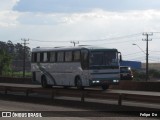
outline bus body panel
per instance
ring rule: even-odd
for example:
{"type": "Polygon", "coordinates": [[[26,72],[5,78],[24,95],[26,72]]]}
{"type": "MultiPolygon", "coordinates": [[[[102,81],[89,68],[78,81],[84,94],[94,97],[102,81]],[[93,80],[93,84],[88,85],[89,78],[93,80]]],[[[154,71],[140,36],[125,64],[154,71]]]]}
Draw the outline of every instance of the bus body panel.
{"type": "MultiPolygon", "coordinates": [[[[47,70],[55,80],[56,81],[56,85],[73,86],[75,86],[75,81],[74,81],[76,76],[80,76],[83,82],[82,81],[83,86],[94,86],[93,81],[104,81],[104,80],[109,84],[113,84],[115,83],[110,81],[115,80],[119,80],[120,76],[119,71],[119,69],[114,69],[96,70],[82,70],[79,63],[73,63],[69,64],[61,63],[54,63],[50,64],[46,63],[42,63],[41,66],[47,70]]],[[[32,64],[32,71],[36,71],[36,80],[41,83],[41,76],[45,74],[42,73],[44,72],[39,69],[37,64],[36,63],[32,64]]],[[[48,84],[53,85],[54,85],[54,82],[46,76],[48,84]]]]}
{"type": "MultiPolygon", "coordinates": [[[[40,83],[41,83],[41,76],[45,74],[42,72],[47,72],[52,76],[56,83],[56,85],[73,86],[75,86],[75,77],[77,76],[81,77],[83,86],[89,86],[89,83],[88,78],[89,80],[88,74],[88,70],[82,70],[81,67],[80,63],[76,62],[74,63],[50,63],[52,64],[44,63],[40,63],[40,65],[45,71],[40,70],[38,65],[36,64],[38,63],[32,63],[31,68],[32,66],[32,71],[35,71],[36,76],[36,80],[40,83]]],[[[47,79],[48,84],[54,85],[54,84],[53,80],[46,75],[45,75],[47,79]]]]}

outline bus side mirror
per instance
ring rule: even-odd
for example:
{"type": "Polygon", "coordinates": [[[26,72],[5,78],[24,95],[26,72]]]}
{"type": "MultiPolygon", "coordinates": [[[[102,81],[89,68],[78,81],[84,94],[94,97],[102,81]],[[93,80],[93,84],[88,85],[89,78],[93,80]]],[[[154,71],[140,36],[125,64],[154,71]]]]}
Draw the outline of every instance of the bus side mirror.
{"type": "Polygon", "coordinates": [[[122,60],[122,55],[120,53],[120,63],[122,60]]]}
{"type": "Polygon", "coordinates": [[[119,57],[120,63],[122,61],[122,57],[121,52],[117,52],[120,54],[119,57]]]}

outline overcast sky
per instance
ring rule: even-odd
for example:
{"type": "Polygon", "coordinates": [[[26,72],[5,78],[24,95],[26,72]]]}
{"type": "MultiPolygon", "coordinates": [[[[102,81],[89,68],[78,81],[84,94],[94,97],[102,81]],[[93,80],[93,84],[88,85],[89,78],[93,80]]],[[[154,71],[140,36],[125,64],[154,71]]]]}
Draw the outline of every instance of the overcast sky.
{"type": "Polygon", "coordinates": [[[6,41],[10,40],[14,43],[22,43],[21,38],[30,39],[29,43],[29,47],[33,48],[39,46],[43,47],[66,46],[72,46],[71,41],[78,41],[82,45],[93,45],[105,47],[110,48],[116,48],[123,53],[123,59],[128,60],[134,60],[145,61],[145,56],[144,52],[146,48],[146,42],[141,40],[146,38],[141,34],[144,32],[154,32],[153,35],[148,37],[153,39],[149,43],[149,58],[151,62],[160,62],[160,46],[159,48],[160,42],[160,24],[160,0],[0,0],[0,41],[6,41]],[[139,46],[132,46],[133,43],[137,44],[139,46]],[[144,51],[140,50],[143,49],[144,51]]]}

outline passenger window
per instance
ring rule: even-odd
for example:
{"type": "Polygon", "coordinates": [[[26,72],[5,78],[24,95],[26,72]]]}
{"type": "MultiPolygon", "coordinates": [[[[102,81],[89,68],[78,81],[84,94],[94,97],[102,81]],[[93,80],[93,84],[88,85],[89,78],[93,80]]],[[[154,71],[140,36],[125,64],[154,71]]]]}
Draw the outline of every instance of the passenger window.
{"type": "Polygon", "coordinates": [[[37,53],[37,62],[40,62],[40,53],[37,53]]]}
{"type": "Polygon", "coordinates": [[[63,62],[64,60],[64,52],[58,52],[57,57],[57,62],[63,62]]]}
{"type": "Polygon", "coordinates": [[[43,62],[43,53],[40,53],[40,62],[43,62]]]}
{"type": "Polygon", "coordinates": [[[47,62],[51,61],[50,60],[50,52],[47,52],[47,62]]]}
{"type": "Polygon", "coordinates": [[[47,52],[43,53],[43,62],[47,62],[48,61],[47,52]]]}
{"type": "Polygon", "coordinates": [[[32,53],[32,62],[37,62],[37,53],[32,53]]]}
{"type": "Polygon", "coordinates": [[[56,61],[55,57],[56,59],[56,55],[55,52],[50,52],[50,62],[55,62],[56,61]]]}
{"type": "Polygon", "coordinates": [[[80,51],[74,51],[73,54],[73,61],[80,61],[80,51]]]}
{"type": "Polygon", "coordinates": [[[66,52],[65,53],[65,61],[68,62],[72,61],[72,52],[70,51],[66,52]]]}

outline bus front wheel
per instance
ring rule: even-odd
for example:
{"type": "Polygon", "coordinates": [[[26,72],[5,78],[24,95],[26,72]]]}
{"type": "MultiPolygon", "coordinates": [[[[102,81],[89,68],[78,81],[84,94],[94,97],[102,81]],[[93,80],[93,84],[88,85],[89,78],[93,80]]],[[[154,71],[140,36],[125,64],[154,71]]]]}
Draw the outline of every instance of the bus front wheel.
{"type": "Polygon", "coordinates": [[[107,90],[109,87],[109,85],[103,85],[101,86],[102,90],[107,90]]]}
{"type": "Polygon", "coordinates": [[[47,84],[47,81],[45,76],[44,75],[41,79],[41,84],[43,88],[51,88],[52,86],[47,84]]]}
{"type": "Polygon", "coordinates": [[[84,89],[84,87],[82,85],[82,81],[80,77],[76,77],[75,83],[78,90],[79,89],[84,89]]]}

